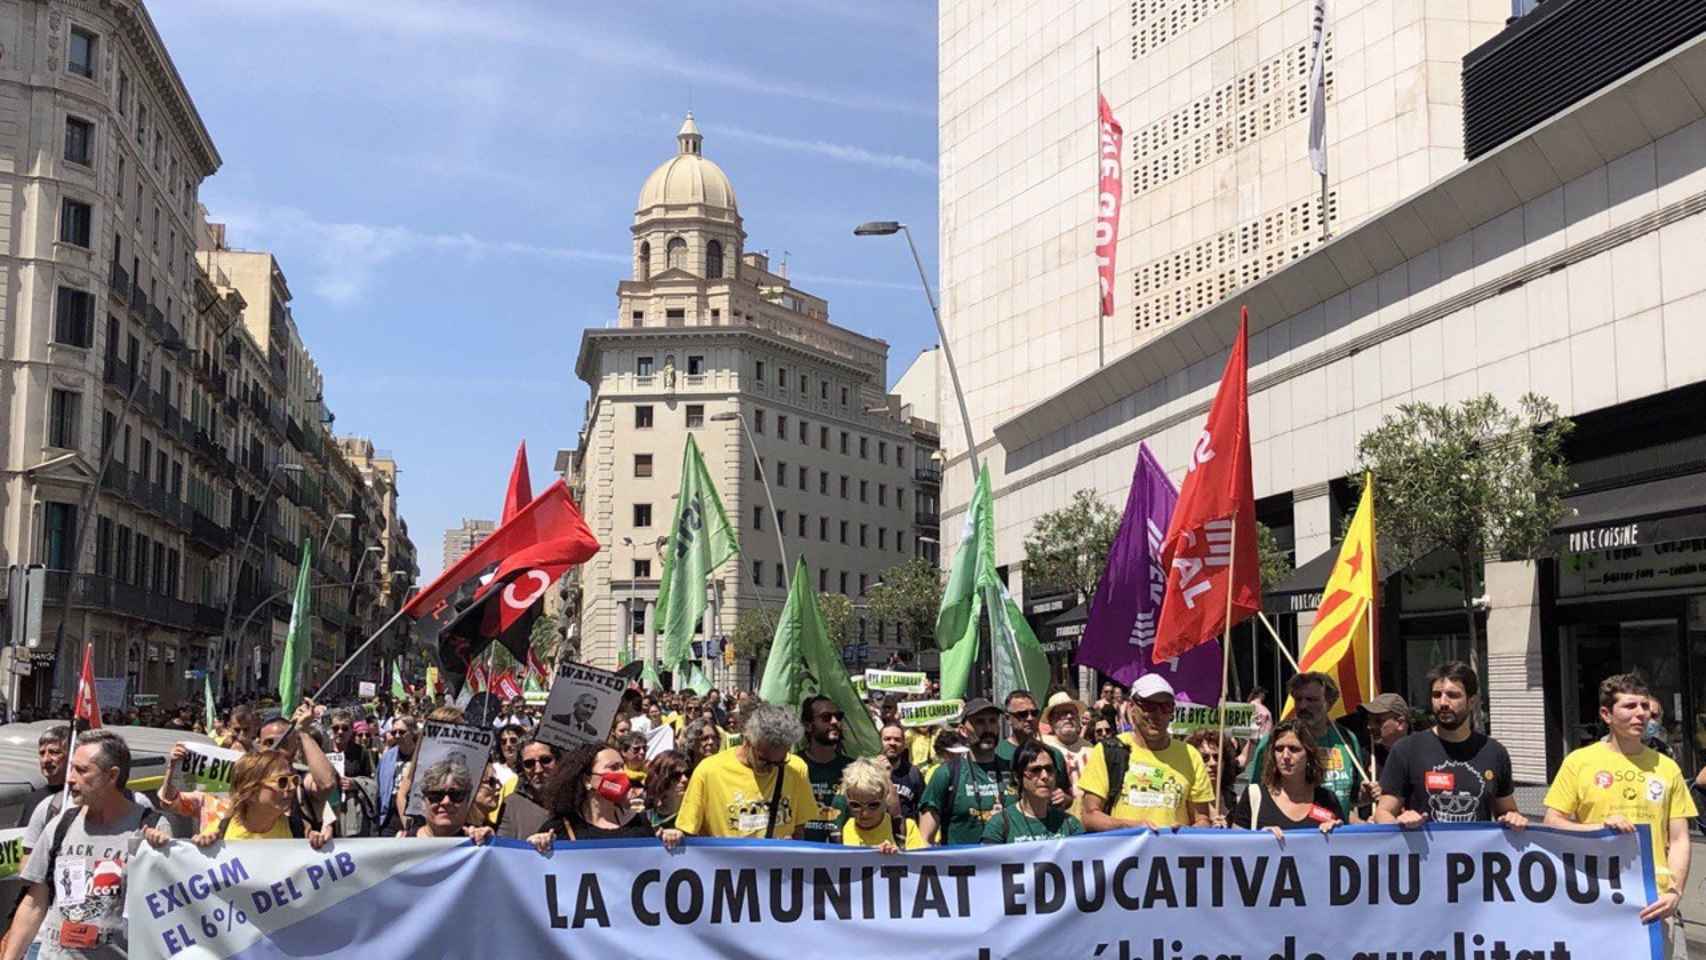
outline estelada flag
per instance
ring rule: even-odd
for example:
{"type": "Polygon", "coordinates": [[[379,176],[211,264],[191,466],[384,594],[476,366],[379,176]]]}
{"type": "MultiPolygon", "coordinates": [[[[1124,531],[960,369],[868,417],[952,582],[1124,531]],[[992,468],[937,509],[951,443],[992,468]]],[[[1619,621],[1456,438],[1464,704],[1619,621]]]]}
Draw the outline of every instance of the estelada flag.
{"type": "MultiPolygon", "coordinates": [[[[1341,695],[1329,711],[1334,720],[1349,714],[1378,692],[1372,665],[1377,664],[1374,634],[1376,563],[1372,475],[1367,475],[1358,507],[1350,523],[1331,574],[1326,584],[1314,624],[1298,660],[1302,672],[1324,672],[1335,679],[1341,695]]],[[[1282,716],[1289,716],[1294,706],[1288,697],[1282,716]]]]}
{"type": "Polygon", "coordinates": [[[82,666],[73,708],[73,718],[85,721],[88,729],[98,729],[102,727],[102,722],[96,690],[92,664],[92,647],[85,644],[82,666]]]}
{"type": "Polygon", "coordinates": [[[1259,611],[1261,593],[1251,460],[1247,395],[1247,308],[1242,309],[1239,330],[1206,424],[1190,454],[1185,478],[1163,545],[1162,557],[1167,579],[1152,657],[1155,664],[1176,657],[1216,636],[1259,611]],[[1231,594],[1230,619],[1228,615],[1228,590],[1231,594]]]}
{"type": "Polygon", "coordinates": [[[601,548],[573,503],[565,484],[558,480],[409,602],[402,611],[417,622],[420,641],[437,645],[440,666],[455,678],[446,677],[454,690],[478,654],[498,635],[500,622],[496,608],[501,607],[521,613],[543,598],[549,586],[575,565],[585,562],[601,548]]]}

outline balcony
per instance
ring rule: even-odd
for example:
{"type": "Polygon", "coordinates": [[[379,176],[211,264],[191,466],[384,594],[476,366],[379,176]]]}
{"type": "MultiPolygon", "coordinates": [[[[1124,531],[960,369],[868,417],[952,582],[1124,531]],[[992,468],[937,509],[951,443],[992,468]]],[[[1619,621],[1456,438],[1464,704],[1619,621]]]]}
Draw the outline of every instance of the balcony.
{"type": "Polygon", "coordinates": [[[229,529],[198,511],[192,511],[191,539],[207,546],[215,553],[223,552],[230,549],[234,543],[234,537],[229,529]]]}
{"type": "Polygon", "coordinates": [[[329,603],[322,606],[317,606],[316,611],[324,621],[333,626],[339,628],[349,625],[349,613],[334,603],[329,603]]]}
{"type": "Polygon", "coordinates": [[[914,468],[915,481],[940,487],[942,480],[942,471],[940,467],[933,465],[919,465],[914,468]]]}
{"type": "Polygon", "coordinates": [[[303,433],[295,418],[287,416],[285,422],[285,435],[288,441],[299,450],[303,450],[304,440],[303,433]]]}
{"type": "Polygon", "coordinates": [[[121,395],[128,393],[133,383],[133,375],[128,364],[114,356],[107,356],[103,373],[103,381],[106,385],[114,387],[121,395]]]}
{"type": "Polygon", "coordinates": [[[240,408],[239,402],[235,396],[226,396],[221,404],[221,411],[228,417],[234,419],[238,417],[240,408]]]}
{"type": "Polygon", "coordinates": [[[113,298],[122,304],[128,301],[131,289],[131,280],[127,271],[116,262],[111,265],[110,271],[109,290],[113,298]]]}
{"type": "Polygon", "coordinates": [[[167,338],[170,328],[163,313],[157,305],[150,305],[146,312],[146,324],[149,331],[158,339],[163,340],[167,338]]]}
{"type": "Polygon", "coordinates": [[[940,527],[940,519],[939,514],[933,511],[921,510],[915,511],[914,526],[935,529],[940,527]]]}
{"type": "Polygon", "coordinates": [[[148,306],[148,297],[139,283],[132,286],[129,303],[131,310],[145,318],[148,306]]]}
{"type": "Polygon", "coordinates": [[[223,618],[223,611],[210,606],[183,601],[153,593],[141,587],[120,582],[110,577],[57,570],[49,570],[46,579],[46,602],[50,605],[63,603],[69,589],[71,605],[78,608],[102,610],[178,629],[217,632],[223,618]]]}
{"type": "Polygon", "coordinates": [[[240,361],[242,354],[242,348],[240,334],[234,334],[227,341],[223,350],[223,355],[228,359],[232,361],[240,361]]]}

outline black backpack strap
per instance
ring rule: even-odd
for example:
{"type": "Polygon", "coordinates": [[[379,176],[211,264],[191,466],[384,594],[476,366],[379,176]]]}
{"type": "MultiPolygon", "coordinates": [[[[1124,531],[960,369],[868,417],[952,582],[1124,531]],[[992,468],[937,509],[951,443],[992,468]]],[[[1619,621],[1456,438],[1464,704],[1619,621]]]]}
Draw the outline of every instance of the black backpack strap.
{"type": "Polygon", "coordinates": [[[53,903],[56,893],[55,878],[57,860],[63,845],[75,820],[83,814],[84,808],[77,806],[61,817],[56,826],[49,851],[49,857],[45,880],[49,890],[49,903],[53,903]]]}
{"type": "Polygon", "coordinates": [[[1130,761],[1130,752],[1120,737],[1116,736],[1101,743],[1108,775],[1108,796],[1103,798],[1105,804],[1104,813],[1110,814],[1117,801],[1130,761]]]}
{"type": "Polygon", "coordinates": [[[764,837],[766,839],[773,839],[774,831],[779,812],[779,806],[783,784],[788,768],[786,762],[777,767],[776,779],[771,794],[764,837]]]}

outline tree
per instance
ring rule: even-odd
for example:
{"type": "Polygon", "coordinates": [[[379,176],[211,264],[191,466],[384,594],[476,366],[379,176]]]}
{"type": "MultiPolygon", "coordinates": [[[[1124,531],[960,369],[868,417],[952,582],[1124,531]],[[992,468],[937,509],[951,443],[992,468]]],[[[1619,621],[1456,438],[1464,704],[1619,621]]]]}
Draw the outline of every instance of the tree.
{"type": "Polygon", "coordinates": [[[1258,521],[1257,525],[1259,564],[1260,575],[1264,589],[1270,589],[1283,581],[1294,571],[1295,567],[1288,553],[1281,548],[1271,528],[1258,521]]]}
{"type": "Polygon", "coordinates": [[[851,600],[843,594],[835,593],[818,593],[817,600],[820,612],[824,621],[828,637],[837,650],[845,649],[848,638],[848,630],[853,618],[853,606],[851,600]]]}
{"type": "Polygon", "coordinates": [[[530,629],[530,642],[536,657],[548,665],[556,654],[562,637],[558,618],[542,613],[533,623],[530,629]]]}
{"type": "MultiPolygon", "coordinates": [[[[762,664],[769,654],[781,609],[760,605],[743,611],[737,618],[735,630],[730,640],[739,656],[753,658],[762,664]]],[[[842,594],[818,593],[817,602],[830,639],[838,650],[845,648],[849,626],[853,618],[852,602],[842,594]]]]}
{"type": "MultiPolygon", "coordinates": [[[[1563,512],[1562,497],[1571,487],[1562,443],[1574,426],[1548,398],[1526,393],[1513,413],[1490,394],[1471,398],[1456,406],[1409,402],[1358,442],[1359,466],[1374,476],[1378,547],[1386,564],[1401,567],[1439,548],[1449,549],[1458,559],[1472,664],[1479,663],[1479,643],[1473,596],[1475,575],[1487,558],[1521,560],[1536,558],[1563,512]]],[[[1361,471],[1352,478],[1360,494],[1361,471]]]]}
{"type": "Polygon", "coordinates": [[[882,621],[897,624],[903,642],[909,644],[914,655],[933,639],[937,614],[940,607],[943,586],[941,571],[927,559],[915,558],[884,571],[878,583],[866,591],[867,607],[871,614],[882,621]]]}
{"type": "Polygon", "coordinates": [[[1120,514],[1102,502],[1093,490],[1085,489],[1077,492],[1066,506],[1044,514],[1038,519],[1024,542],[1024,572],[1028,583],[1072,590],[1082,601],[1094,595],[1110,549],[1119,528],[1120,514]]]}

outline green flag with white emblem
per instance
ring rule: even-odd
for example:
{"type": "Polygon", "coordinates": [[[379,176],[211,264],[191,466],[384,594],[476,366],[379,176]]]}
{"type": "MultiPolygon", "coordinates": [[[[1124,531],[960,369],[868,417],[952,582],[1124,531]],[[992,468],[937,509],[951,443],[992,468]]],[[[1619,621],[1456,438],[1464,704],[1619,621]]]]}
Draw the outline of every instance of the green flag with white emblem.
{"type": "Polygon", "coordinates": [[[682,676],[692,658],[692,642],[697,624],[702,620],[707,601],[706,586],[712,571],[736,553],[738,541],[691,433],[685,443],[680,487],[670,539],[667,543],[657,604],[663,642],[662,666],[682,676]]]}

